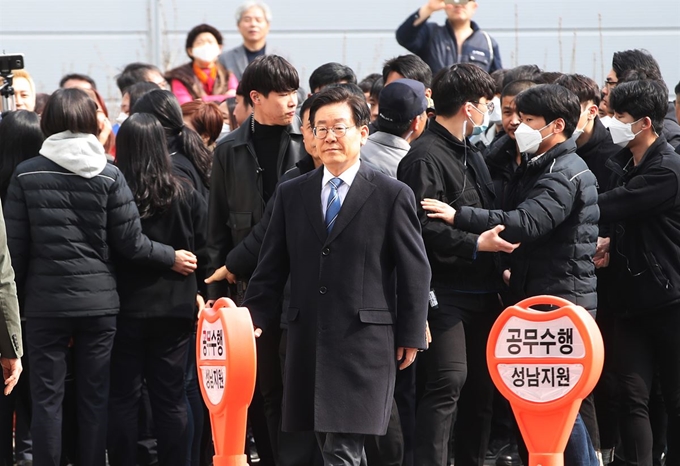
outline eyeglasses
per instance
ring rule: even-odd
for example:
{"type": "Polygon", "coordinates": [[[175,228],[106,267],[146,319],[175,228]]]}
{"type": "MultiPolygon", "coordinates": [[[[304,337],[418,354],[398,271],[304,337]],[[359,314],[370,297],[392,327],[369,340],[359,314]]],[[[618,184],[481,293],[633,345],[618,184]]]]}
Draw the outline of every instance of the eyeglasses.
{"type": "Polygon", "coordinates": [[[615,87],[618,83],[618,81],[613,81],[609,79],[607,79],[604,84],[608,89],[611,89],[615,87]]]}
{"type": "Polygon", "coordinates": [[[318,139],[326,139],[329,130],[338,138],[344,137],[348,129],[356,127],[356,125],[352,126],[348,126],[340,124],[333,126],[329,128],[325,127],[314,127],[313,132],[314,136],[318,139]]]}
{"type": "MultiPolygon", "coordinates": [[[[473,101],[469,102],[478,105],[485,105],[488,113],[490,114],[493,113],[495,106],[493,102],[490,102],[482,103],[478,101],[473,101]]],[[[480,110],[478,109],[477,109],[478,111],[480,110]]]]}

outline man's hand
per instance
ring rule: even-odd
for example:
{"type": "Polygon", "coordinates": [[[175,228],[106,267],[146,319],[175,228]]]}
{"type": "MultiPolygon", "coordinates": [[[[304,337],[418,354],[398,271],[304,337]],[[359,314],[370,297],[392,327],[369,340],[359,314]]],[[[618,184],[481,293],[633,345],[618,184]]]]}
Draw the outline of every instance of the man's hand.
{"type": "Polygon", "coordinates": [[[189,275],[195,271],[197,267],[197,258],[192,252],[184,250],[175,250],[175,261],[172,270],[185,276],[189,275]]]}
{"type": "Polygon", "coordinates": [[[503,271],[502,276],[504,283],[509,286],[510,282],[511,274],[511,270],[509,269],[507,269],[503,271]]]}
{"type": "Polygon", "coordinates": [[[399,370],[403,370],[410,366],[415,360],[418,350],[419,349],[413,348],[398,347],[396,356],[398,361],[402,361],[399,366],[399,370]]]}
{"type": "Polygon", "coordinates": [[[433,199],[426,198],[421,201],[421,205],[423,209],[432,212],[427,214],[429,218],[440,219],[453,226],[456,211],[453,207],[446,203],[433,199]]]}
{"type": "Polygon", "coordinates": [[[444,9],[446,5],[443,0],[428,0],[419,10],[419,17],[414,22],[414,26],[418,26],[424,22],[435,12],[444,9]]]}
{"type": "Polygon", "coordinates": [[[601,268],[609,266],[610,254],[610,238],[606,237],[598,237],[597,243],[596,252],[593,258],[593,261],[596,268],[601,268]]]}
{"type": "Polygon", "coordinates": [[[22,369],[21,358],[15,358],[14,359],[8,358],[0,357],[0,364],[2,367],[4,381],[5,385],[4,394],[9,396],[19,379],[22,369]]]}
{"type": "Polygon", "coordinates": [[[237,279],[235,275],[228,270],[226,266],[222,266],[215,271],[211,276],[205,279],[205,283],[208,284],[220,281],[227,280],[231,284],[235,284],[237,279]]]}
{"type": "Polygon", "coordinates": [[[498,235],[505,229],[505,225],[497,225],[497,226],[484,232],[478,237],[477,248],[478,252],[499,252],[512,253],[516,248],[520,246],[520,243],[513,244],[506,241],[498,235]]]}
{"type": "Polygon", "coordinates": [[[197,294],[196,297],[196,305],[198,310],[197,315],[200,319],[201,314],[205,308],[206,307],[206,303],[203,297],[199,294],[197,294]]]}
{"type": "Polygon", "coordinates": [[[429,322],[426,321],[426,329],[425,333],[426,337],[427,348],[429,348],[430,343],[432,342],[432,338],[429,326],[429,322]]]}
{"type": "Polygon", "coordinates": [[[102,110],[97,110],[97,122],[99,130],[98,141],[104,146],[112,132],[112,127],[111,123],[106,116],[102,110]]]}

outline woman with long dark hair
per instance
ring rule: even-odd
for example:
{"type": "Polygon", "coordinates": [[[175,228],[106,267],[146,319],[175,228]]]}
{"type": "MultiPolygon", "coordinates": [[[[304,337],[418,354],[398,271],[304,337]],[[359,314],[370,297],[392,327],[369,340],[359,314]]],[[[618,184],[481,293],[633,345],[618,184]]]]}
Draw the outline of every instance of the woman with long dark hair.
{"type": "Polygon", "coordinates": [[[207,200],[212,159],[211,153],[205,146],[200,136],[193,130],[185,125],[180,105],[176,98],[171,92],[163,90],[153,90],[140,98],[131,110],[131,114],[138,113],[149,113],[156,117],[164,129],[168,149],[171,156],[173,173],[188,180],[207,200]]]}
{"type": "Polygon", "coordinates": [[[19,110],[5,113],[0,121],[0,198],[4,202],[13,172],[18,165],[25,160],[37,156],[44,140],[43,134],[40,127],[40,118],[36,113],[26,110],[19,110]]]}
{"type": "MultiPolygon", "coordinates": [[[[0,396],[0,464],[14,464],[15,459],[18,463],[32,459],[32,449],[30,433],[31,407],[28,354],[24,345],[24,355],[21,359],[24,371],[17,385],[9,396],[0,396]],[[13,436],[14,424],[15,432],[13,436]]],[[[40,126],[40,119],[36,113],[26,110],[19,110],[12,112],[6,112],[0,123],[0,199],[4,201],[13,172],[18,165],[25,160],[38,156],[44,139],[40,126]]],[[[22,321],[22,331],[25,335],[25,326],[22,321]]]]}
{"type": "MultiPolygon", "coordinates": [[[[143,378],[147,383],[158,445],[158,461],[165,465],[185,465],[188,445],[188,417],[184,386],[184,371],[190,337],[195,317],[199,273],[184,277],[171,273],[140,266],[128,261],[120,261],[118,268],[118,288],[121,304],[113,350],[108,439],[109,461],[113,466],[135,464],[136,458],[137,426],[143,378]]],[[[121,125],[117,138],[117,164],[129,184],[140,213],[144,233],[150,238],[179,249],[204,250],[207,215],[207,202],[189,183],[172,174],[170,157],[164,143],[165,132],[158,120],[151,114],[135,113],[121,125]]],[[[206,262],[199,257],[199,267],[206,262]]]]}
{"type": "Polygon", "coordinates": [[[35,464],[59,464],[61,453],[62,404],[69,343],[73,341],[74,372],[77,394],[77,460],[79,464],[101,466],[105,464],[106,433],[111,349],[116,328],[116,315],[119,310],[113,255],[117,254],[143,265],[190,275],[196,267],[194,254],[151,241],[142,232],[138,211],[131,192],[119,169],[108,163],[103,146],[97,139],[97,105],[81,89],[59,89],[51,96],[42,115],[41,127],[46,137],[38,156],[19,164],[12,177],[5,201],[8,242],[15,274],[19,298],[23,303],[30,368],[32,407],[33,460],[35,464]]]}

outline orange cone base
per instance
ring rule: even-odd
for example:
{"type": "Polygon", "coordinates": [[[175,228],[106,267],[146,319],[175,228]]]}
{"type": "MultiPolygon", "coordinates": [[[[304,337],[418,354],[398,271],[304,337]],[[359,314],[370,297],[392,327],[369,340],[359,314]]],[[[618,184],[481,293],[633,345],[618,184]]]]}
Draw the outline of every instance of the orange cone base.
{"type": "Polygon", "coordinates": [[[213,456],[213,466],[248,466],[247,457],[244,453],[244,455],[217,456],[213,456]]]}
{"type": "Polygon", "coordinates": [[[529,453],[529,466],[564,466],[564,457],[562,453],[544,454],[535,454],[529,453]]]}

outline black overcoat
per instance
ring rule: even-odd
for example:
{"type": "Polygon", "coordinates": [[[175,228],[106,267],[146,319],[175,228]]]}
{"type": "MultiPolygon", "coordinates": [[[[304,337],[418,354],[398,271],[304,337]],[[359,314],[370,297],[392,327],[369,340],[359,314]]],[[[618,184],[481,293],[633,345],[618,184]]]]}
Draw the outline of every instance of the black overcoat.
{"type": "Polygon", "coordinates": [[[424,348],[430,270],[421,234],[413,193],[406,185],[377,172],[362,163],[345,199],[331,234],[327,235],[322,217],[321,196],[323,167],[279,185],[272,218],[263,243],[259,264],[250,281],[244,305],[250,309],[255,327],[261,327],[271,321],[289,274],[291,282],[290,308],[284,310],[288,321],[287,355],[284,378],[283,429],[289,431],[341,432],[379,435],[385,433],[390,415],[397,367],[396,347],[424,348]]]}

